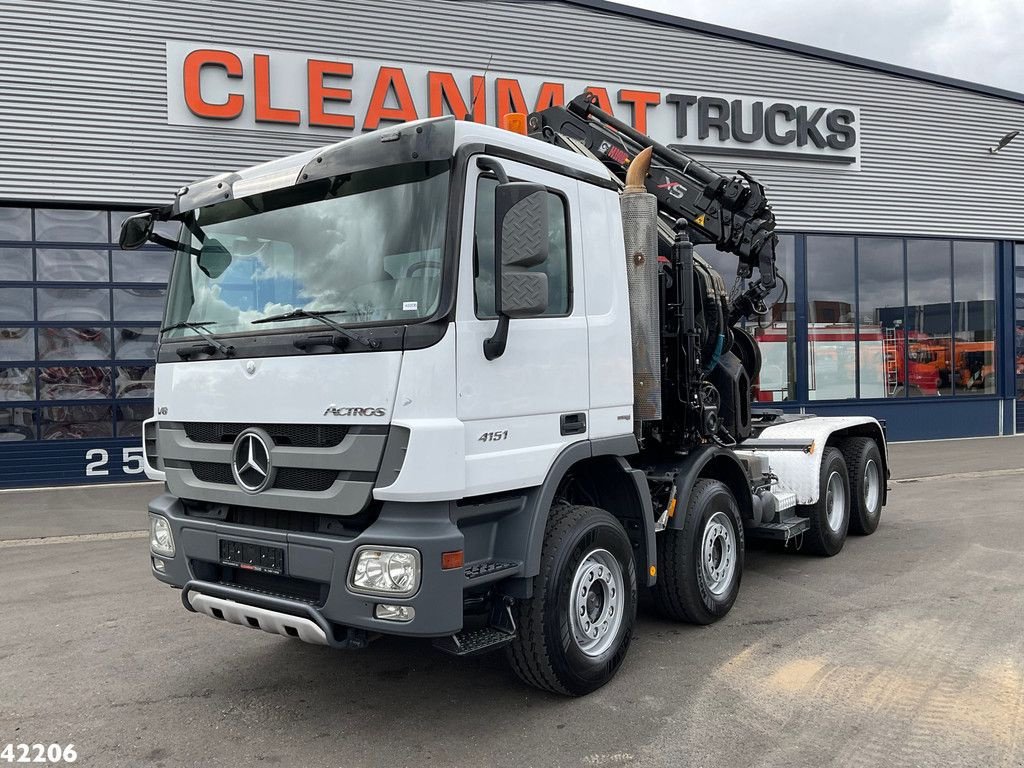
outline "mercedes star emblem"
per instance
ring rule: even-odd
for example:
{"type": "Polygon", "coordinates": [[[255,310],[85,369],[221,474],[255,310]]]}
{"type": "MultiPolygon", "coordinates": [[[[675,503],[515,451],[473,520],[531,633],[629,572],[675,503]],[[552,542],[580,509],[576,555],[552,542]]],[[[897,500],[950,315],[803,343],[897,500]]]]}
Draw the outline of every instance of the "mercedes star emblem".
{"type": "Polygon", "coordinates": [[[237,484],[245,491],[253,494],[261,492],[271,485],[273,473],[270,456],[269,439],[261,430],[249,429],[239,434],[233,445],[231,466],[233,476],[237,484]]]}

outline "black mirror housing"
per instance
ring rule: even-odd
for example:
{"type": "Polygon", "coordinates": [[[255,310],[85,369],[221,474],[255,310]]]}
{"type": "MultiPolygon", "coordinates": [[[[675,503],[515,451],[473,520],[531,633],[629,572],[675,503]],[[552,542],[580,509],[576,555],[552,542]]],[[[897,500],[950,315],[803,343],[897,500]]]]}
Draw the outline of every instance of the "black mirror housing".
{"type": "Polygon", "coordinates": [[[148,241],[153,231],[155,220],[153,212],[144,212],[126,218],[122,223],[119,236],[119,245],[122,250],[131,250],[138,249],[148,241]]]}
{"type": "Polygon", "coordinates": [[[542,314],[548,309],[548,279],[545,273],[527,271],[532,267],[545,263],[549,254],[549,240],[547,191],[543,185],[523,182],[509,182],[498,185],[495,191],[495,210],[496,308],[498,314],[511,318],[533,317],[542,314]]]}
{"type": "Polygon", "coordinates": [[[232,262],[232,255],[220,241],[212,237],[207,237],[197,257],[197,265],[203,273],[212,279],[218,279],[232,262]]]}

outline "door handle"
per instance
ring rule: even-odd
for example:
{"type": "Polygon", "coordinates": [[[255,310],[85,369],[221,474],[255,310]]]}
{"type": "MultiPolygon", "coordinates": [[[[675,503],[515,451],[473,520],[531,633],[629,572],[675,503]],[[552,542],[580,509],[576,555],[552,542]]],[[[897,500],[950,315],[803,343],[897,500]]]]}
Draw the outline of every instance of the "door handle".
{"type": "Polygon", "coordinates": [[[571,414],[562,414],[560,418],[560,430],[562,436],[581,434],[586,433],[586,417],[585,413],[573,413],[571,414]]]}

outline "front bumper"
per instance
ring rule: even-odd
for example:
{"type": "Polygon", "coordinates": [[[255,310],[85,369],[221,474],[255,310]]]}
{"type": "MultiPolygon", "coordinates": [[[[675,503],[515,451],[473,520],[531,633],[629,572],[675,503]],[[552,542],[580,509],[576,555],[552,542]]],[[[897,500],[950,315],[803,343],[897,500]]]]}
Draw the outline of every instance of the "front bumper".
{"type": "MultiPolygon", "coordinates": [[[[386,503],[376,521],[357,535],[348,537],[261,528],[187,516],[179,499],[166,493],[150,503],[149,512],[164,516],[170,523],[176,546],[174,557],[161,557],[163,571],[152,568],[153,575],[161,581],[183,589],[182,599],[187,608],[216,616],[207,609],[221,600],[257,607],[276,615],[267,617],[268,631],[294,635],[299,627],[317,633],[302,622],[294,622],[290,630],[279,618],[291,616],[303,618],[325,634],[326,644],[338,647],[358,647],[367,633],[415,636],[447,636],[462,629],[466,577],[462,568],[442,570],[442,553],[464,549],[464,535],[450,517],[448,502],[412,504],[386,503]],[[419,590],[410,597],[377,596],[353,593],[347,584],[352,555],[362,545],[412,547],[419,551],[422,568],[419,590]],[[232,582],[236,570],[220,563],[220,540],[278,547],[284,550],[284,571],[280,579],[266,578],[256,586],[232,582]],[[375,618],[374,608],[379,604],[413,606],[414,618],[406,623],[375,618]],[[289,586],[299,585],[319,596],[290,594],[289,586]],[[213,598],[193,605],[195,595],[213,598]]],[[[225,614],[225,620],[252,625],[252,616],[233,615],[237,622],[225,614]]]]}

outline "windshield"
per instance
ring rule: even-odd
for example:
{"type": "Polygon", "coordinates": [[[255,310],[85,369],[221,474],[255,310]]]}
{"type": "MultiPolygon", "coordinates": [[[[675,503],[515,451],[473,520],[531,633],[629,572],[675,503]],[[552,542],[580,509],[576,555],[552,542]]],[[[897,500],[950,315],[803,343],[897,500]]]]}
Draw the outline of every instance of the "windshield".
{"type": "Polygon", "coordinates": [[[282,321],[253,325],[253,321],[298,310],[330,313],[331,320],[343,324],[416,321],[433,315],[438,305],[447,208],[449,175],[446,161],[405,165],[337,177],[202,208],[183,228],[171,283],[165,326],[182,326],[167,330],[165,338],[196,335],[197,331],[181,324],[194,323],[215,334],[262,332],[268,329],[318,324],[314,320],[282,321]]]}

